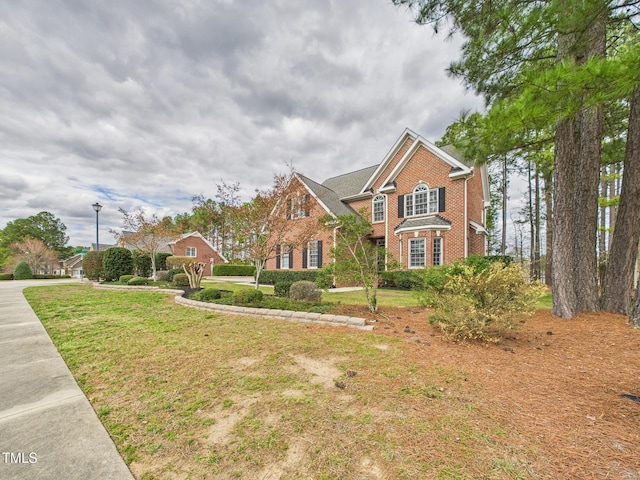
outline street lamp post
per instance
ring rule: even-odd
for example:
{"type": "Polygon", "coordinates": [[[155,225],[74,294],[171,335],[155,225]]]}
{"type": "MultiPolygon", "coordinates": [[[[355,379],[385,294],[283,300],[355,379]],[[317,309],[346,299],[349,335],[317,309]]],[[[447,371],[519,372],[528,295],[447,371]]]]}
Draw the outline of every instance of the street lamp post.
{"type": "Polygon", "coordinates": [[[97,201],[96,203],[92,205],[93,208],[96,213],[96,250],[100,251],[99,244],[98,223],[98,214],[102,208],[102,204],[101,206],[97,201]]]}

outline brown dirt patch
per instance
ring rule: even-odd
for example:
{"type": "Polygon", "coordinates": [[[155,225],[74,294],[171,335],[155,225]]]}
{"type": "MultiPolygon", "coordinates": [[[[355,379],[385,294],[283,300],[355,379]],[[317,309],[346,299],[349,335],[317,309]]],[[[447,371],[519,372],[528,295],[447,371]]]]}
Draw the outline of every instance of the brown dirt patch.
{"type": "Polygon", "coordinates": [[[640,403],[628,396],[640,396],[640,331],[630,328],[626,317],[604,313],[584,314],[573,320],[564,320],[553,317],[548,309],[539,311],[516,331],[511,332],[504,341],[497,344],[453,343],[442,338],[438,330],[428,322],[426,311],[419,308],[384,308],[379,315],[373,316],[364,308],[347,306],[342,313],[363,316],[374,325],[374,331],[400,338],[416,346],[408,351],[411,360],[421,365],[436,357],[439,363],[465,370],[468,380],[484,385],[483,401],[497,421],[517,431],[539,462],[534,468],[539,472],[555,472],[556,478],[605,478],[640,479],[640,403]]]}

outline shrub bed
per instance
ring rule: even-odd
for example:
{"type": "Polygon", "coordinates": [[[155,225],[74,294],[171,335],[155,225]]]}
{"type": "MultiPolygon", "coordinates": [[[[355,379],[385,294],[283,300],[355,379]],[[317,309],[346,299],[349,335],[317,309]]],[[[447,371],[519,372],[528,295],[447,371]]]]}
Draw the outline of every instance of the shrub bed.
{"type": "Polygon", "coordinates": [[[128,285],[136,286],[141,285],[146,285],[148,284],[148,280],[146,277],[136,276],[128,280],[128,285]]]}

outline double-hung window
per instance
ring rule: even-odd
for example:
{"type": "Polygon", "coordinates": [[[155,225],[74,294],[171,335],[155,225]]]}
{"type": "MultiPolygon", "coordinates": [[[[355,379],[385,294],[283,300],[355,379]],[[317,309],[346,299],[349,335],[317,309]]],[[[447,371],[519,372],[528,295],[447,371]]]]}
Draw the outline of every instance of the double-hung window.
{"type": "Polygon", "coordinates": [[[434,213],[438,213],[439,209],[438,200],[438,189],[429,189],[425,184],[420,184],[415,187],[412,193],[405,195],[405,212],[406,216],[413,216],[434,213]]]}
{"type": "Polygon", "coordinates": [[[194,258],[197,257],[197,251],[196,247],[186,247],[186,249],[185,256],[194,258]]]}
{"type": "Polygon", "coordinates": [[[281,257],[280,268],[283,269],[288,269],[292,268],[291,261],[291,247],[288,245],[283,245],[281,248],[281,257]]]}
{"type": "Polygon", "coordinates": [[[384,195],[377,195],[372,199],[373,223],[383,222],[385,219],[385,199],[384,195]]]}
{"type": "Polygon", "coordinates": [[[425,252],[426,254],[425,245],[425,238],[409,238],[409,268],[421,268],[425,267],[425,252]]]}
{"type": "Polygon", "coordinates": [[[308,256],[307,261],[307,268],[318,268],[318,255],[319,251],[318,246],[318,240],[308,242],[308,246],[307,253],[308,256]]]}

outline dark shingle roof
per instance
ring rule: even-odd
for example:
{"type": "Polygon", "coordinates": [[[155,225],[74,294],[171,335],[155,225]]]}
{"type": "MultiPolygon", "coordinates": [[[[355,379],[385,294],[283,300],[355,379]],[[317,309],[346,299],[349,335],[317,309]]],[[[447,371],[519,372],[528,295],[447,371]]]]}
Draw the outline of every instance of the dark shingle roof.
{"type": "Polygon", "coordinates": [[[438,215],[433,216],[424,217],[416,218],[409,218],[404,220],[395,228],[395,232],[402,230],[408,230],[429,227],[441,227],[445,228],[451,226],[451,222],[438,215]]]}
{"type": "Polygon", "coordinates": [[[304,182],[327,208],[335,215],[344,215],[356,213],[351,207],[341,201],[337,193],[323,185],[319,184],[305,176],[299,175],[304,182]]]}
{"type": "Polygon", "coordinates": [[[340,199],[352,196],[357,195],[368,180],[378,167],[380,165],[375,165],[366,168],[334,177],[328,179],[323,182],[322,185],[336,193],[340,199]]]}

